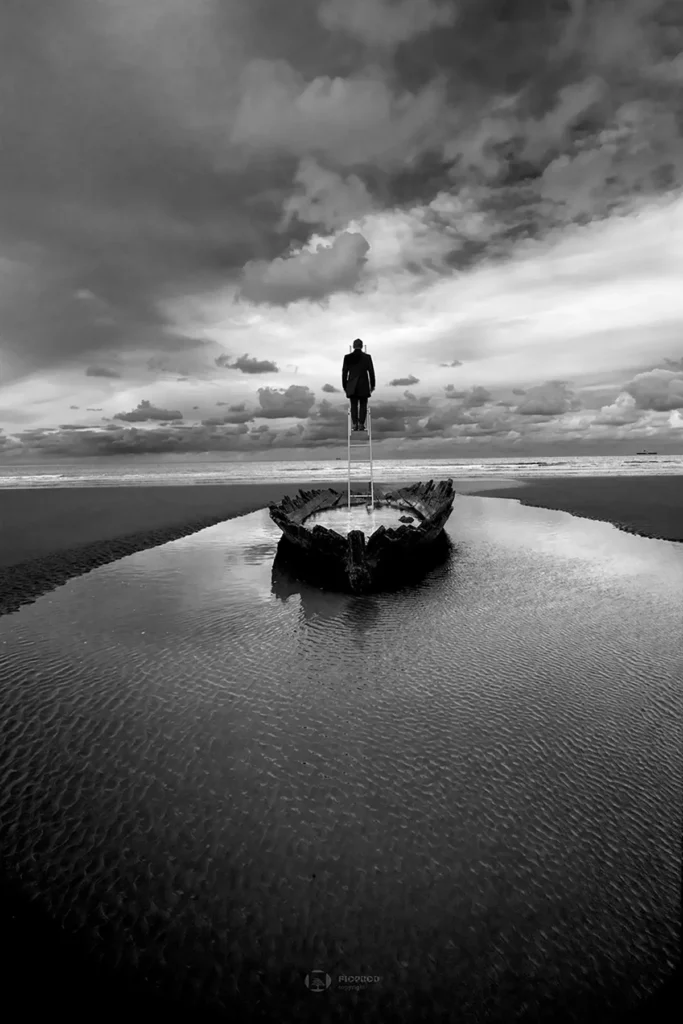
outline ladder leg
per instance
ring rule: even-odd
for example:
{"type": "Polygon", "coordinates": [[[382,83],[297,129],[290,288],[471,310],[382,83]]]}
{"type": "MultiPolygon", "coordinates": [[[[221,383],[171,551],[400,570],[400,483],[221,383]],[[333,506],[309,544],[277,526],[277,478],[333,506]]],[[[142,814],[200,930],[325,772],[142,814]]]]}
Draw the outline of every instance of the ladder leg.
{"type": "Polygon", "coordinates": [[[370,505],[374,510],[374,477],[373,466],[372,443],[372,428],[370,404],[368,401],[367,414],[367,420],[369,444],[370,476],[370,505]]]}
{"type": "Polygon", "coordinates": [[[347,487],[348,489],[347,498],[347,506],[350,511],[351,505],[351,415],[350,404],[348,408],[347,425],[348,449],[347,487]]]}
{"type": "Polygon", "coordinates": [[[370,478],[369,483],[369,491],[361,493],[360,497],[367,498],[370,508],[374,508],[374,468],[372,450],[372,431],[371,412],[368,404],[366,412],[366,427],[367,441],[357,441],[353,445],[352,440],[352,422],[350,408],[348,413],[347,426],[347,506],[350,511],[352,504],[352,492],[351,488],[352,478],[352,471],[353,447],[368,449],[370,478]]]}

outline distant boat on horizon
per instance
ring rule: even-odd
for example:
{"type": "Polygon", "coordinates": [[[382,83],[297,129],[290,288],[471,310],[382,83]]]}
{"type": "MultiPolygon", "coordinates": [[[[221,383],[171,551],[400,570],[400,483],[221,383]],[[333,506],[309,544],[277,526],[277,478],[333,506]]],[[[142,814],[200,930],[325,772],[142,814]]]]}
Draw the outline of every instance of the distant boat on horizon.
{"type": "Polygon", "coordinates": [[[658,453],[654,451],[642,450],[643,451],[639,451],[635,454],[640,455],[657,455],[658,453]]]}

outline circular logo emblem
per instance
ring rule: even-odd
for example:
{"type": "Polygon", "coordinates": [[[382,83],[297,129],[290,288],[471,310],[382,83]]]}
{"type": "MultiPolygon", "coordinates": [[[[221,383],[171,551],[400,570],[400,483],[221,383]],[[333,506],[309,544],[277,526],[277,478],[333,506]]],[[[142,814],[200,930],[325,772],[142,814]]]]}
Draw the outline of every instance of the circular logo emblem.
{"type": "Polygon", "coordinates": [[[329,988],[331,984],[331,979],[329,975],[323,971],[319,970],[314,970],[305,976],[305,983],[309,990],[316,993],[323,992],[329,988]]]}

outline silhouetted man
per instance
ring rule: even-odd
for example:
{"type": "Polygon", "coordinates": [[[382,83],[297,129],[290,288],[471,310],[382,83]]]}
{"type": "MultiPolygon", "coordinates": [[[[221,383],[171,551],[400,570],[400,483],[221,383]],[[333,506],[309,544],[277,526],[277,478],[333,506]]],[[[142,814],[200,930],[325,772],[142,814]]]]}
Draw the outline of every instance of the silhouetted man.
{"type": "Polygon", "coordinates": [[[375,388],[375,375],[372,359],[369,354],[362,352],[363,341],[358,338],[353,341],[353,352],[344,356],[342,371],[342,386],[351,404],[352,430],[357,431],[365,431],[368,399],[375,388]]]}

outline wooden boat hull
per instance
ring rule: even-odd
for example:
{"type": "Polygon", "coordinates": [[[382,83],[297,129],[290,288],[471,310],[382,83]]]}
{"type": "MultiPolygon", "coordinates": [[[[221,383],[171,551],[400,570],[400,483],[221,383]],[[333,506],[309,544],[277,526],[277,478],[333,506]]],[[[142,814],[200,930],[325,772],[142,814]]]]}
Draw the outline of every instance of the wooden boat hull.
{"type": "Polygon", "coordinates": [[[346,505],[346,494],[332,489],[320,490],[300,490],[297,495],[269,505],[270,516],[284,533],[279,556],[291,563],[296,560],[304,570],[312,570],[317,577],[355,593],[365,593],[392,581],[399,581],[412,575],[416,565],[431,561],[428,555],[443,551],[444,527],[451,513],[455,495],[451,480],[431,481],[393,490],[374,502],[377,508],[386,505],[402,510],[416,520],[416,525],[403,525],[397,528],[378,527],[368,538],[361,530],[351,531],[347,536],[322,526],[306,527],[305,522],[313,513],[346,505]]]}

